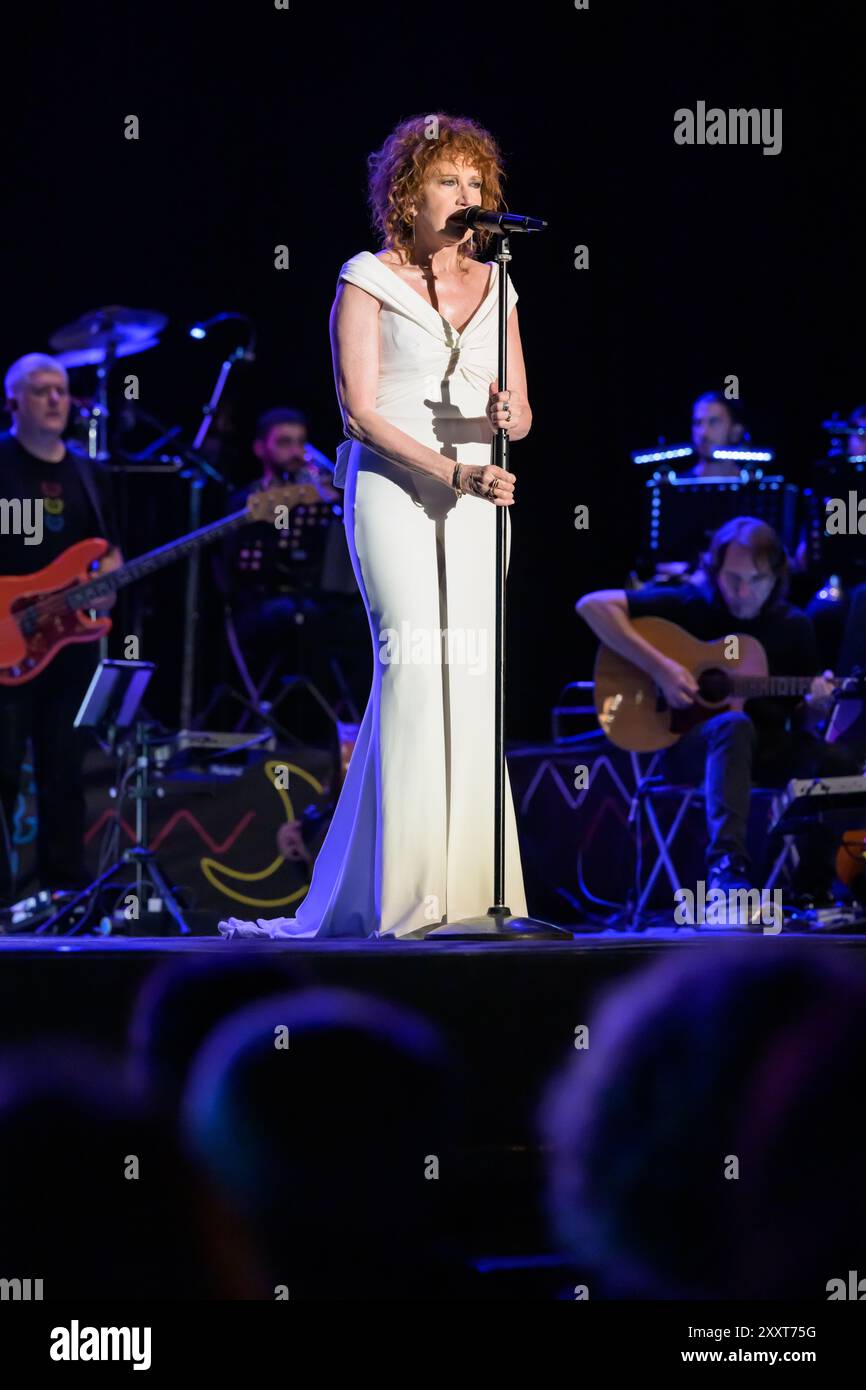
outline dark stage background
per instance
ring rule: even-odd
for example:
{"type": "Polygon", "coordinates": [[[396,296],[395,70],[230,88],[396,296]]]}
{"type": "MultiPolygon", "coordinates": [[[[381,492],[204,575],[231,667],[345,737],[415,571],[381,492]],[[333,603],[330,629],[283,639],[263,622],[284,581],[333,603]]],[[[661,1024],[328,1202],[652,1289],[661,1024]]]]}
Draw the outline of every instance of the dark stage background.
{"type": "MultiPolygon", "coordinates": [[[[365,207],[365,157],[403,116],[440,110],[471,115],[493,130],[506,153],[508,206],[550,219],[543,239],[513,239],[513,266],[535,424],[512,454],[520,482],[510,583],[509,735],[538,738],[561,683],[587,673],[593,645],[572,609],[586,588],[623,582],[638,546],[639,477],[627,454],[657,438],[686,439],[692,397],[736,373],[756,441],[776,447],[783,470],[796,482],[821,445],[819,421],[866,398],[862,337],[863,31],[854,7],[830,4],[592,2],[585,12],[565,2],[512,8],[328,5],[293,0],[287,12],[266,1],[102,7],[79,3],[16,8],[4,18],[3,302],[0,349],[4,365],[25,351],[46,350],[51,332],[88,310],[111,302],[164,310],[172,321],[161,348],[130,360],[146,410],[193,433],[230,332],[199,345],[186,336],[190,323],[225,308],[249,313],[259,329],[259,360],[233,380],[234,405],[242,423],[273,403],[295,403],[309,412],[312,441],[332,457],[341,432],[331,376],[327,322],[339,266],[360,249],[376,249],[365,207]],[[755,147],[682,148],[673,142],[673,111],[701,100],[711,105],[783,108],[783,152],[772,158],[755,147]],[[574,507],[590,505],[590,532],[574,531],[574,507]],[[274,246],[290,248],[290,270],[274,270],[274,246]],[[574,246],[589,245],[590,269],[574,269],[574,246]],[[124,118],[139,116],[140,140],[124,139],[124,118]]],[[[164,659],[162,694],[168,708],[176,693],[180,571],[169,586],[155,590],[154,645],[164,659]]],[[[222,636],[214,603],[202,610],[200,706],[222,636]]],[[[184,527],[178,500],[157,503],[165,528],[151,544],[184,527]]]]}

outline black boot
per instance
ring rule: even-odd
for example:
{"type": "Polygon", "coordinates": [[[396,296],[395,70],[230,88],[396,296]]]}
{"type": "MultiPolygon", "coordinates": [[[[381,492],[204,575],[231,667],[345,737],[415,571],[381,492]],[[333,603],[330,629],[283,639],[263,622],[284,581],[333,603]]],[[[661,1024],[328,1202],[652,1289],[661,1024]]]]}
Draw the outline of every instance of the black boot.
{"type": "MultiPolygon", "coordinates": [[[[726,896],[725,923],[719,923],[716,929],[737,929],[752,930],[761,923],[761,896],[753,880],[749,860],[745,854],[731,852],[712,861],[708,866],[707,889],[708,894],[714,889],[721,890],[726,896]],[[731,896],[739,893],[750,893],[750,898],[731,896]]],[[[712,929],[713,924],[706,924],[712,929]]]]}
{"type": "Polygon", "coordinates": [[[707,890],[720,889],[725,892],[741,889],[749,890],[756,886],[753,880],[749,861],[746,855],[733,852],[724,855],[710,862],[708,869],[707,890]]]}

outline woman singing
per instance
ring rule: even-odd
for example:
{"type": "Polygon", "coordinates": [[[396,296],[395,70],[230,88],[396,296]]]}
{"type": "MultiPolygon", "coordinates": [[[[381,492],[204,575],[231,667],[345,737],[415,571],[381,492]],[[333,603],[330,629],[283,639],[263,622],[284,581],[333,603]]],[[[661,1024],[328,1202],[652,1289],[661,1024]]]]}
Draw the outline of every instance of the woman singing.
{"type": "MultiPolygon", "coordinates": [[[[471,120],[440,115],[407,119],[369,159],[369,200],[383,248],[378,254],[363,250],[342,265],[330,321],[335,380],[347,440],[339,448],[334,483],[345,488],[345,523],[352,562],[370,624],[375,656],[371,694],[336,809],[296,918],[220,923],[224,935],[288,937],[405,935],[440,922],[484,914],[493,900],[495,510],[515,501],[515,475],[491,464],[491,440],[503,425],[512,441],[526,437],[531,423],[513,287],[508,279],[508,389],[496,392],[498,284],[495,264],[476,260],[475,237],[483,244],[491,234],[455,228],[448,217],[470,205],[501,207],[502,159],[491,135],[471,120]]],[[[512,798],[506,772],[506,901],[515,915],[527,913],[512,798]]],[[[510,517],[506,517],[506,554],[510,548],[510,517]]]]}

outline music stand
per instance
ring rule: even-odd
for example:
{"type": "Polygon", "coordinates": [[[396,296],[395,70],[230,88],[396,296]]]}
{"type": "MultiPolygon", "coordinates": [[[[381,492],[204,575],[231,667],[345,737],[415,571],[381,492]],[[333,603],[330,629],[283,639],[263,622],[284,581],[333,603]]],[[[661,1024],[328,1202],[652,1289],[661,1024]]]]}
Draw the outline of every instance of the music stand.
{"type": "Polygon", "coordinates": [[[117,732],[130,729],[155,667],[152,662],[105,659],[99,662],[73,722],[73,728],[90,728],[102,744],[111,749],[115,749],[117,732]]]}
{"type": "Polygon", "coordinates": [[[865,674],[858,666],[851,675],[843,677],[841,684],[833,691],[833,706],[826,731],[825,742],[832,743],[845,740],[866,747],[866,688],[864,688],[864,678],[865,674]]]}
{"type": "MultiPolygon", "coordinates": [[[[135,842],[90,884],[35,930],[37,934],[46,934],[83,902],[94,897],[119,870],[134,866],[134,893],[140,912],[143,902],[155,900],[158,905],[150,911],[152,916],[170,915],[177,933],[184,935],[190,932],[173,891],[153,852],[148,848],[149,830],[148,802],[157,791],[151,779],[151,744],[147,722],[137,719],[140,704],[155,667],[152,662],[105,659],[99,663],[73,722],[75,728],[90,728],[104,747],[116,754],[122,746],[117,735],[134,728],[134,778],[130,795],[135,802],[135,842]],[[146,884],[151,888],[151,899],[146,898],[146,884]]],[[[75,934],[86,917],[86,913],[65,934],[75,934]]]]}

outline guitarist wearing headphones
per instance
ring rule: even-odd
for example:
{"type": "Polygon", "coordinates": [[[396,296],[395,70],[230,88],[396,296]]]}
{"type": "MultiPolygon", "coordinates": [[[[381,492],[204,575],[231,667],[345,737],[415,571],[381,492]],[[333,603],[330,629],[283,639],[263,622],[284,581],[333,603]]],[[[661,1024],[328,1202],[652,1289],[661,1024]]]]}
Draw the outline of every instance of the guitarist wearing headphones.
{"type": "MultiPolygon", "coordinates": [[[[649,675],[673,710],[686,710],[694,703],[698,685],[690,670],[656,650],[633,626],[633,620],[645,617],[666,618],[703,642],[737,633],[755,637],[765,649],[770,676],[805,675],[818,669],[816,641],[810,618],[787,602],[788,559],[779,536],[766,523],[751,517],[736,517],[715,532],[703,567],[707,578],[703,585],[651,585],[635,591],[605,590],[585,594],[575,608],[604,644],[649,675]]],[[[724,711],[691,728],[662,755],[660,770],[669,781],[704,784],[708,835],[708,887],[726,891],[755,887],[745,843],[752,783],[783,786],[790,778],[854,774],[862,770],[862,761],[852,748],[824,742],[814,731],[830,710],[832,671],[814,677],[805,697],[748,699],[745,711],[724,711]]],[[[826,894],[831,880],[829,844],[814,834],[801,852],[799,888],[818,901],[826,894]]]]}
{"type": "MultiPolygon", "coordinates": [[[[69,417],[70,399],[66,369],[55,358],[30,353],[13,363],[5,378],[6,401],[13,420],[11,431],[0,436],[0,498],[6,503],[3,518],[12,518],[14,507],[22,507],[18,515],[41,518],[30,534],[14,534],[12,526],[4,526],[0,539],[0,576],[24,575],[41,570],[77,541],[92,537],[115,538],[107,476],[102,466],[69,448],[63,438],[69,417]]],[[[13,820],[28,737],[33,743],[38,812],[37,871],[42,888],[77,889],[89,882],[84,860],[85,802],[82,771],[87,735],[73,728],[73,721],[99,658],[97,642],[65,646],[51,663],[31,681],[20,687],[0,686],[0,900],[18,895],[11,864],[13,820]]],[[[123,561],[115,547],[102,558],[94,574],[115,570],[123,561]]],[[[115,602],[112,593],[95,605],[103,612],[115,602]]]]}

